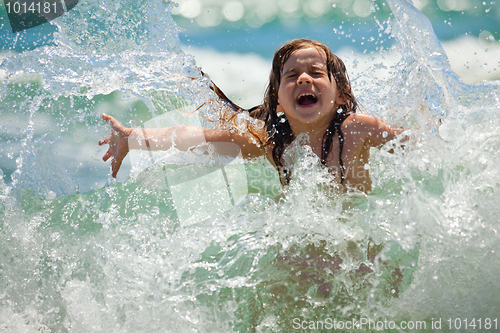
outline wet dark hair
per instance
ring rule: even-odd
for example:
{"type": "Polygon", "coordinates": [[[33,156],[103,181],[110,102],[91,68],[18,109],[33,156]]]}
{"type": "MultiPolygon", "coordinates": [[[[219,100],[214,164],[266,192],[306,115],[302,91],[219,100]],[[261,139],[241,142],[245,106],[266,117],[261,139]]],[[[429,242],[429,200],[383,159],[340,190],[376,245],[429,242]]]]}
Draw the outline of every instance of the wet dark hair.
{"type": "MultiPolygon", "coordinates": [[[[335,133],[339,135],[340,149],[339,156],[341,179],[344,180],[344,168],[342,160],[343,136],[341,129],[341,125],[346,118],[357,111],[358,104],[352,92],[351,86],[344,63],[324,44],[313,40],[305,39],[296,39],[287,43],[276,51],[273,59],[271,72],[263,103],[246,111],[253,117],[264,121],[268,137],[266,143],[275,145],[272,152],[273,160],[281,176],[289,184],[291,174],[282,164],[282,156],[286,148],[294,139],[290,125],[284,114],[277,114],[278,94],[283,67],[292,54],[299,50],[314,47],[325,55],[328,75],[330,80],[334,79],[339,90],[346,100],[345,104],[339,105],[339,109],[336,113],[323,137],[322,146],[321,161],[325,166],[335,133]]],[[[237,112],[244,110],[232,102],[214,85],[214,91],[237,112]]]]}

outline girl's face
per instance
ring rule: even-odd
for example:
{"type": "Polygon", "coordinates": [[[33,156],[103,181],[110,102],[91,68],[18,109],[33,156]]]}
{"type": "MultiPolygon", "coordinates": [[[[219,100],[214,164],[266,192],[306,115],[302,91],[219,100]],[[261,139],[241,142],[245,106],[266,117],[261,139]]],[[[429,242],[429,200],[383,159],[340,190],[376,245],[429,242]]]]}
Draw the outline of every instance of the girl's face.
{"type": "Polygon", "coordinates": [[[326,57],[324,53],[314,47],[296,50],[289,58],[284,65],[281,75],[280,85],[278,91],[278,103],[277,112],[283,111],[293,129],[298,127],[317,129],[328,126],[333,118],[338,106],[345,103],[346,99],[338,90],[336,83],[334,79],[330,80],[328,75],[326,63],[326,57]]]}

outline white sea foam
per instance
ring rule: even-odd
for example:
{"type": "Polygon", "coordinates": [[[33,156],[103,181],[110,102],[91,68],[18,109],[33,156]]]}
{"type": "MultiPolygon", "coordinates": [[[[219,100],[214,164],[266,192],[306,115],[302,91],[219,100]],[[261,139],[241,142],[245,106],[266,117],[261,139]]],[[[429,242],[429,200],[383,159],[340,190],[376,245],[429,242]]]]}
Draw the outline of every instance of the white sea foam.
{"type": "Polygon", "coordinates": [[[500,42],[481,40],[479,38],[471,36],[462,36],[456,39],[441,43],[446,52],[453,70],[462,80],[465,84],[471,84],[487,80],[496,80],[500,79],[500,42]]]}

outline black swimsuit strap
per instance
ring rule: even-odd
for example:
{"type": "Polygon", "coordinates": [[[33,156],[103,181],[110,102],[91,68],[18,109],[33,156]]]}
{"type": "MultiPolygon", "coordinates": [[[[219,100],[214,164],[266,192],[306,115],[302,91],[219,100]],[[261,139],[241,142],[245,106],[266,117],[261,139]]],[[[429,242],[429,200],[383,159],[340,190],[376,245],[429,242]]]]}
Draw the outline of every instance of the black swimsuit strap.
{"type": "Polygon", "coordinates": [[[341,184],[345,178],[345,170],[342,158],[343,147],[344,139],[343,134],[341,130],[341,125],[347,116],[337,118],[336,121],[331,124],[331,129],[327,130],[327,133],[324,139],[323,145],[323,149],[321,161],[324,166],[328,162],[326,161],[328,153],[330,148],[336,131],[339,138],[339,164],[340,168],[341,184]]]}
{"type": "Polygon", "coordinates": [[[344,140],[343,135],[341,131],[341,124],[336,124],[336,130],[338,134],[339,138],[339,161],[341,177],[341,184],[345,178],[343,161],[342,160],[343,142],[344,140]]]}

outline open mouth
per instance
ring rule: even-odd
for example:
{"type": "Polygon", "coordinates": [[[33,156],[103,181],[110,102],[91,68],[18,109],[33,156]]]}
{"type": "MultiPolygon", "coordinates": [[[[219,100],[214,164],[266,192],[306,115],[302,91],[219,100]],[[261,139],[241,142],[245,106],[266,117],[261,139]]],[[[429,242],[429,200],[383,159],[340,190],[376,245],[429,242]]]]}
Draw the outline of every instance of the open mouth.
{"type": "Polygon", "coordinates": [[[302,93],[304,94],[300,94],[297,98],[297,104],[300,106],[310,106],[315,104],[318,100],[317,96],[311,93],[302,93]]]}

